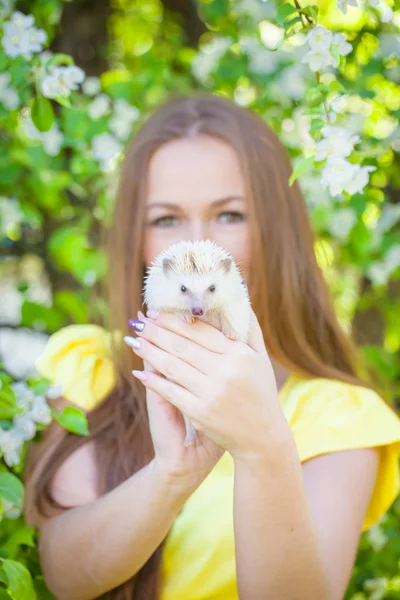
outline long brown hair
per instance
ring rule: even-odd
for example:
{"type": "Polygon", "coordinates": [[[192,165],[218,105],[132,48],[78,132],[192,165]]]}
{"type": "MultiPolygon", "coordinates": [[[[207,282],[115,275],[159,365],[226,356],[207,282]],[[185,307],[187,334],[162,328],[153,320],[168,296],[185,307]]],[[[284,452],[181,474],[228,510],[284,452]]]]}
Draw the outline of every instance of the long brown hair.
{"type": "MultiPolygon", "coordinates": [[[[140,129],[127,150],[121,171],[113,221],[106,236],[109,269],[106,281],[109,309],[108,330],[120,330],[125,335],[131,334],[127,322],[142,307],[144,220],[146,197],[147,173],[151,157],[160,146],[172,140],[199,134],[214,136],[230,144],[238,154],[247,190],[250,214],[254,232],[251,239],[253,262],[249,282],[252,304],[263,331],[267,349],[273,358],[291,371],[308,376],[333,378],[357,385],[367,385],[356,375],[356,351],[351,341],[339,326],[328,289],[314,253],[314,240],[305,203],[297,181],[291,188],[287,182],[292,171],[287,153],[275,134],[260,116],[222,97],[209,94],[197,94],[172,99],[157,110],[140,129]]],[[[115,388],[99,406],[88,414],[90,440],[94,440],[99,474],[98,488],[100,494],[105,494],[147,464],[154,454],[149,430],[144,389],[131,375],[131,370],[143,368],[140,359],[123,344],[111,347],[116,376],[115,388]]],[[[31,454],[26,473],[27,495],[26,508],[47,516],[53,507],[61,508],[51,499],[50,484],[56,470],[73,451],[87,442],[88,438],[62,432],[47,454],[47,460],[39,460],[31,454]]],[[[154,600],[159,597],[162,543],[135,577],[104,595],[104,599],[154,600]]]]}

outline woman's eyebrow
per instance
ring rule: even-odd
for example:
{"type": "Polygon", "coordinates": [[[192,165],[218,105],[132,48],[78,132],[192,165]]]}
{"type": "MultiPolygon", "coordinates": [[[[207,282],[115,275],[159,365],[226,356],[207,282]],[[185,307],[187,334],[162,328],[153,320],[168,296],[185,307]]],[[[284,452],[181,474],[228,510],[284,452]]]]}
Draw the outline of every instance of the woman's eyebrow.
{"type": "MultiPolygon", "coordinates": [[[[151,209],[155,207],[160,207],[167,208],[171,209],[178,210],[182,207],[172,203],[160,202],[156,202],[158,203],[153,203],[147,206],[148,209],[151,209]]],[[[212,206],[219,206],[233,200],[244,200],[244,197],[240,196],[229,196],[217,200],[213,202],[212,201],[212,206]]]]}

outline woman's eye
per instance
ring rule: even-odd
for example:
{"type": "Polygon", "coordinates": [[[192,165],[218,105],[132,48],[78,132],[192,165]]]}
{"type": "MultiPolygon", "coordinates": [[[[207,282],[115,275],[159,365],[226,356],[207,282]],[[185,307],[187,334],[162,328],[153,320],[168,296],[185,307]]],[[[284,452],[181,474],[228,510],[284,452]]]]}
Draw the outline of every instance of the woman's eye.
{"type": "Polygon", "coordinates": [[[152,226],[163,227],[170,227],[174,225],[177,220],[177,218],[173,216],[167,215],[168,216],[161,217],[154,220],[151,224],[152,226]]]}
{"type": "Polygon", "coordinates": [[[228,211],[226,212],[220,213],[219,217],[224,222],[230,223],[235,222],[239,222],[244,220],[244,214],[239,212],[232,211],[228,211]]]}

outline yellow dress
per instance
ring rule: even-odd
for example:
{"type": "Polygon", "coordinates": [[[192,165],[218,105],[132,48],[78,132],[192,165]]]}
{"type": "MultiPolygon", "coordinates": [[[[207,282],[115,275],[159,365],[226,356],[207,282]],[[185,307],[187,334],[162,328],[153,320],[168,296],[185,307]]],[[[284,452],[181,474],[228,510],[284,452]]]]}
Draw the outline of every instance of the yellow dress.
{"type": "MultiPolygon", "coordinates": [[[[294,437],[301,462],[324,453],[355,448],[380,447],[379,473],[363,526],[363,532],[377,522],[390,507],[400,492],[400,419],[378,394],[365,388],[322,378],[305,379],[291,374],[279,394],[281,405],[294,437]]],[[[174,522],[164,548],[162,569],[164,578],[161,600],[238,600],[234,552],[233,517],[233,460],[226,452],[213,470],[188,500],[174,522]]],[[[36,362],[37,371],[55,384],[63,384],[63,396],[88,411],[102,400],[115,383],[109,352],[110,335],[103,328],[93,325],[71,325],[61,329],[50,337],[42,354],[36,362]]]]}

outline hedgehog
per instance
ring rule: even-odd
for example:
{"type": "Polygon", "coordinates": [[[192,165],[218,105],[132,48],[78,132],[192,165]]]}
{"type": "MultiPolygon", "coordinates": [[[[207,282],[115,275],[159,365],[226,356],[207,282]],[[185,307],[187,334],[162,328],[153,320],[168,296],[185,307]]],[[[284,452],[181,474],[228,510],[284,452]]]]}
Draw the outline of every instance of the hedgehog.
{"type": "MultiPolygon", "coordinates": [[[[149,309],[174,313],[187,322],[192,322],[196,318],[207,322],[224,333],[228,338],[246,343],[248,338],[250,323],[250,300],[246,284],[234,259],[227,251],[210,240],[184,241],[171,245],[153,261],[145,277],[144,290],[144,302],[149,309]]],[[[196,429],[183,414],[186,429],[185,446],[193,445],[197,439],[196,429]]]]}

